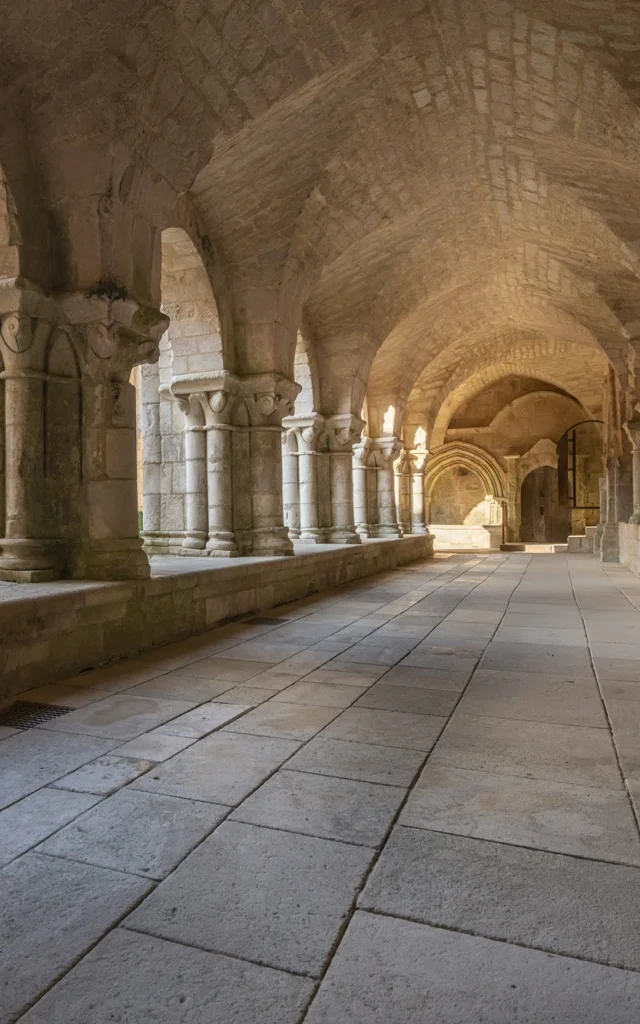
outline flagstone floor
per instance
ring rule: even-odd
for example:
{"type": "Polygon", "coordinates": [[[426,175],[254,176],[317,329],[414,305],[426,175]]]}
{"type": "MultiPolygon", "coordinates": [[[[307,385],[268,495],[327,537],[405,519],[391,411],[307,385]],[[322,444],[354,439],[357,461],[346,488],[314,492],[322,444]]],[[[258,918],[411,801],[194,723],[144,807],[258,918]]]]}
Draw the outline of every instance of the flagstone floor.
{"type": "Polygon", "coordinates": [[[636,1024],[640,1018],[640,837],[633,805],[640,797],[640,581],[622,567],[603,567],[589,555],[443,555],[69,680],[20,695],[21,700],[71,710],[26,729],[0,728],[0,1024],[372,1024],[636,1024]]]}

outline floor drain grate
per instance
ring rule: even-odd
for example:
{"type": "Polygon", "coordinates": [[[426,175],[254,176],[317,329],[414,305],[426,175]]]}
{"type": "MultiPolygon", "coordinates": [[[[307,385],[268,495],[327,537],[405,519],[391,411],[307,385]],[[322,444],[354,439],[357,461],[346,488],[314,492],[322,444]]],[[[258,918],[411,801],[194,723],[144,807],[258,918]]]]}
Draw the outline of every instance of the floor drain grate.
{"type": "Polygon", "coordinates": [[[66,714],[74,709],[70,708],[35,702],[17,701],[15,703],[0,711],[0,726],[23,730],[29,729],[66,714]]]}
{"type": "Polygon", "coordinates": [[[265,625],[272,624],[276,625],[281,624],[288,624],[289,620],[284,618],[261,616],[256,616],[244,621],[247,624],[265,625]]]}

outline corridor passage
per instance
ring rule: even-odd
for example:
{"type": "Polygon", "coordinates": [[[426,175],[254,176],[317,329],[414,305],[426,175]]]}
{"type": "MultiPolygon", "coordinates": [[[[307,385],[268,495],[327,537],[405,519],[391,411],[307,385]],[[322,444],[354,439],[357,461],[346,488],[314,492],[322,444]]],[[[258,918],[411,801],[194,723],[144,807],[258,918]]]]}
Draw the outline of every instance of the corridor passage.
{"type": "Polygon", "coordinates": [[[2,956],[0,1024],[400,1024],[636,1024],[640,1018],[640,837],[632,802],[640,802],[640,579],[586,555],[444,555],[95,671],[20,695],[22,700],[70,710],[25,729],[0,728],[0,929],[2,956]]]}

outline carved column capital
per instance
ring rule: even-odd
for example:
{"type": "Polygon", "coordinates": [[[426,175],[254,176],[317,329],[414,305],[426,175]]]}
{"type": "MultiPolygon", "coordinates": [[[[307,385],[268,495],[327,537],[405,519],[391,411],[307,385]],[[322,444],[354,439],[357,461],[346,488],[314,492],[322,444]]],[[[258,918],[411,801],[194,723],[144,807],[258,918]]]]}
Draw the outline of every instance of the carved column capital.
{"type": "Polygon", "coordinates": [[[86,294],[77,292],[59,296],[58,301],[63,321],[72,331],[84,370],[91,377],[110,377],[126,383],[134,366],[142,363],[157,362],[159,341],[169,324],[169,317],[155,308],[141,305],[134,300],[123,297],[111,297],[102,293],[86,294]]]}
{"type": "Polygon", "coordinates": [[[384,465],[395,462],[402,451],[403,447],[401,440],[394,436],[385,436],[374,439],[381,458],[384,465]]]}
{"type": "Polygon", "coordinates": [[[358,417],[351,414],[331,416],[325,420],[325,426],[330,451],[338,453],[350,453],[361,438],[364,422],[358,417]]]}
{"type": "Polygon", "coordinates": [[[185,415],[196,414],[192,400],[196,399],[198,410],[197,415],[202,417],[205,427],[228,426],[231,422],[237,403],[240,390],[240,380],[228,371],[223,370],[212,374],[201,373],[181,376],[174,379],[168,389],[185,415]]]}
{"type": "Polygon", "coordinates": [[[295,400],[302,387],[295,382],[277,373],[262,374],[250,375],[240,378],[240,395],[246,407],[251,426],[281,426],[284,418],[293,415],[295,400]]]}
{"type": "Polygon", "coordinates": [[[33,371],[43,371],[47,342],[59,318],[59,313],[55,302],[45,296],[37,286],[22,278],[0,281],[0,352],[6,373],[33,371]]]}
{"type": "Polygon", "coordinates": [[[283,444],[287,443],[290,435],[294,435],[298,454],[314,454],[326,449],[325,418],[315,413],[305,416],[288,416],[283,419],[283,427],[287,430],[283,437],[283,444]]]}

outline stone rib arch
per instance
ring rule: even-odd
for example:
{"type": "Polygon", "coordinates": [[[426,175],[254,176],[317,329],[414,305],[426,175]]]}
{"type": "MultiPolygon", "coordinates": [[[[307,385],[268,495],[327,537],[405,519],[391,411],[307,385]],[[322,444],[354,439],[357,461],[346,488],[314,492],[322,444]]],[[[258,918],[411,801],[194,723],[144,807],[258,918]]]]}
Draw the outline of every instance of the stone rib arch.
{"type": "Polygon", "coordinates": [[[440,476],[454,467],[461,466],[474,473],[481,481],[488,497],[504,498],[506,493],[504,473],[496,459],[487,452],[471,444],[460,442],[453,442],[431,452],[431,456],[425,475],[425,494],[427,501],[431,500],[435,486],[440,476]]]}

